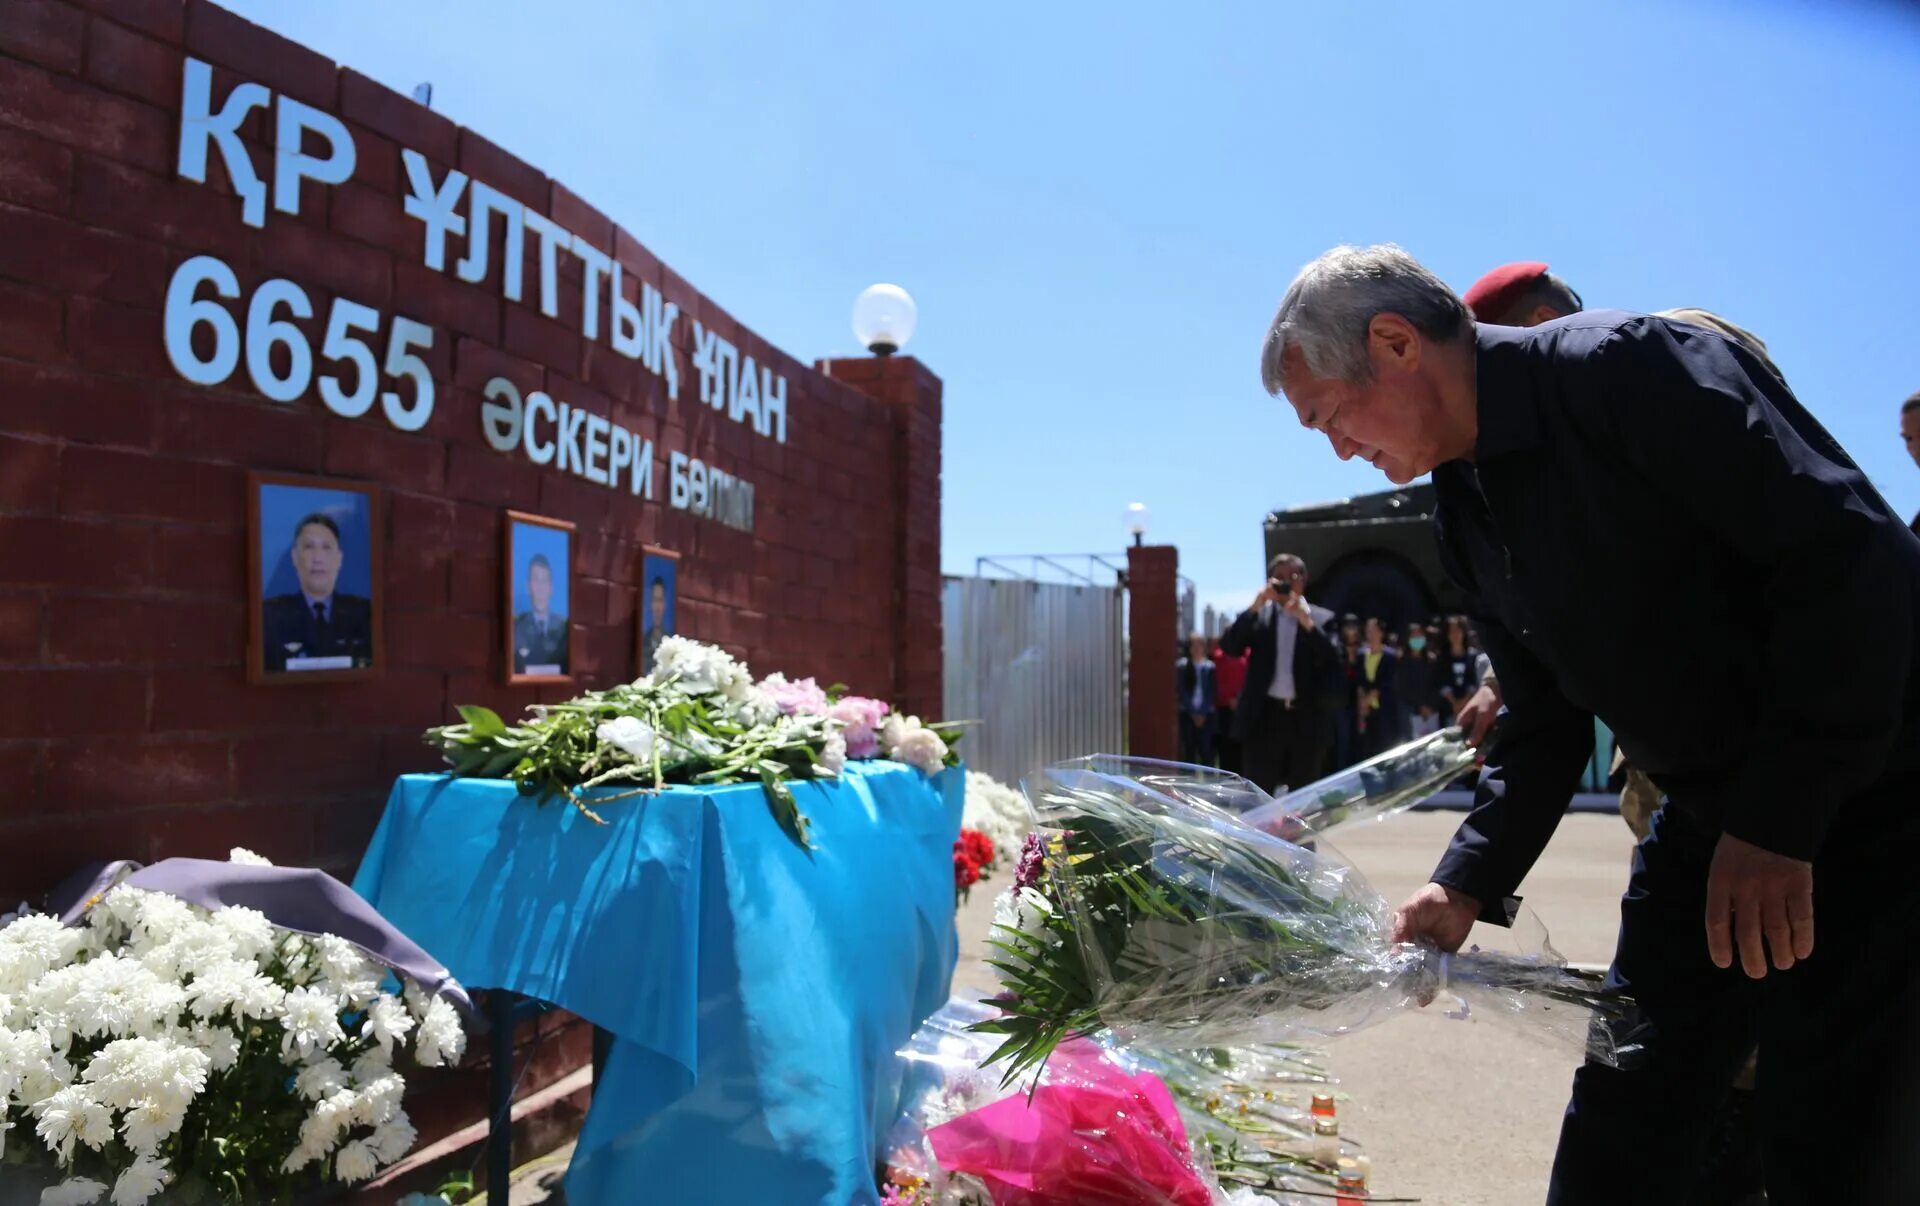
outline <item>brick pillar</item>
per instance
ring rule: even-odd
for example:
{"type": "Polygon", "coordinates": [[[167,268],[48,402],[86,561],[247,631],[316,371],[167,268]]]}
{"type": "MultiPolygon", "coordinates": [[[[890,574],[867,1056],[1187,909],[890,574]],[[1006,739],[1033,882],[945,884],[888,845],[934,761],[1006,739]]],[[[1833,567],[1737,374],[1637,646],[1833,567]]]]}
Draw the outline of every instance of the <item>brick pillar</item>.
{"type": "Polygon", "coordinates": [[[1129,630],[1128,701],[1128,753],[1142,757],[1174,759],[1178,753],[1176,662],[1178,655],[1177,631],[1179,618],[1177,549],[1172,546],[1135,546],[1128,549],[1129,630]]]}
{"type": "Polygon", "coordinates": [[[893,418],[892,451],[894,518],[893,630],[891,634],[892,701],[902,710],[930,720],[939,718],[943,705],[943,649],[940,554],[941,540],[941,432],[943,384],[939,378],[913,357],[897,356],[820,360],[817,369],[887,404],[893,418]]]}

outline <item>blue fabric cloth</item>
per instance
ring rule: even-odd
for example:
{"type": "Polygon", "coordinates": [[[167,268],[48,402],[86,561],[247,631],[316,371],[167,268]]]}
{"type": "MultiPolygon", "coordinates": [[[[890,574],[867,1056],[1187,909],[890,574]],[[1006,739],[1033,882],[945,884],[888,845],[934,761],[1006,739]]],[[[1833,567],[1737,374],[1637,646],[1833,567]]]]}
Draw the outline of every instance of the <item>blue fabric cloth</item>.
{"type": "Polygon", "coordinates": [[[551,1001],[614,1033],[615,1039],[565,1183],[569,1200],[584,1206],[646,1200],[715,1203],[874,1203],[873,1168],[902,1092],[896,1052],[922,1020],[945,1002],[957,957],[951,848],[961,824],[965,775],[952,769],[931,778],[895,762],[850,763],[842,780],[795,785],[796,802],[811,821],[815,850],[802,852],[773,820],[759,785],[683,789],[596,805],[609,824],[597,827],[563,802],[538,806],[505,782],[415,775],[397,781],[353,887],[470,988],[503,988],[551,1001]]]}

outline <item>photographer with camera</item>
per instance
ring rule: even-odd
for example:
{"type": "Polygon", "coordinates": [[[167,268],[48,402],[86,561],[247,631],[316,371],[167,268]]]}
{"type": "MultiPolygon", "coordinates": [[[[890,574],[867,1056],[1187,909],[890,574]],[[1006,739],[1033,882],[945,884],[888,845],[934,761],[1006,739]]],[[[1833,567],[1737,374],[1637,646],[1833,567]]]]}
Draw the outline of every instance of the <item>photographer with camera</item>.
{"type": "Polygon", "coordinates": [[[1235,735],[1242,743],[1243,774],[1263,790],[1275,793],[1281,786],[1298,787],[1325,776],[1334,736],[1335,715],[1342,699],[1337,648],[1328,629],[1334,613],[1306,600],[1307,568],[1299,557],[1284,553],[1270,562],[1268,581],[1245,612],[1237,617],[1220,644],[1228,654],[1248,656],[1247,674],[1235,710],[1235,735]]]}

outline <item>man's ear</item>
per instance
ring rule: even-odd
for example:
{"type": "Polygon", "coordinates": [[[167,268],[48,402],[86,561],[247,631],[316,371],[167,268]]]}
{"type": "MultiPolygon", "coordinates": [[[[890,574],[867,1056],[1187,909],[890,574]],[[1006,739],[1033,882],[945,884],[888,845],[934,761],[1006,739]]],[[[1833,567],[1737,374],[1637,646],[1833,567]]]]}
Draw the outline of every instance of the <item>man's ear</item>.
{"type": "Polygon", "coordinates": [[[1374,316],[1369,323],[1368,334],[1369,352],[1376,363],[1383,362],[1404,371],[1418,367],[1421,344],[1420,335],[1404,317],[1390,312],[1383,312],[1374,316]]]}
{"type": "Polygon", "coordinates": [[[1565,316],[1561,311],[1548,304],[1543,303],[1538,305],[1531,311],[1523,325],[1531,327],[1555,320],[1565,316]]]}

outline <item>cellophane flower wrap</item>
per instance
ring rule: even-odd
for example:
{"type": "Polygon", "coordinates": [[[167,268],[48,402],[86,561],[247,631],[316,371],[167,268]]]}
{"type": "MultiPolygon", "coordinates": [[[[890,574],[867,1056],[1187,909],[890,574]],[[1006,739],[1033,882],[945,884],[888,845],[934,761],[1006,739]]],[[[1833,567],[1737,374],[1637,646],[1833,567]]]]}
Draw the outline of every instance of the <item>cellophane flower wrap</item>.
{"type": "Polygon", "coordinates": [[[1569,969],[1545,942],[1516,954],[1474,950],[1447,956],[1429,946],[1391,943],[1392,910],[1353,870],[1327,851],[1312,852],[1244,824],[1208,800],[1221,777],[1156,775],[1151,783],[1092,759],[1048,768],[1023,784],[1039,825],[1034,846],[1016,874],[1014,917],[996,926],[997,966],[1008,992],[1005,1017],[982,1023],[982,1029],[1007,1036],[994,1058],[1008,1061],[1010,1077],[1042,1062],[1067,1035],[1111,1030],[1126,1041],[1170,1049],[1237,1045],[1342,1034],[1399,1010],[1447,995],[1460,1015],[1508,1017],[1537,1032],[1559,1036],[1610,1063],[1616,1056],[1623,1002],[1603,995],[1599,976],[1569,969]]]}
{"type": "MultiPolygon", "coordinates": [[[[136,1206],[169,1189],[180,1201],[276,1202],[325,1182],[356,1183],[400,1159],[414,1144],[415,1131],[402,1106],[405,1062],[435,1067],[458,1061],[466,1045],[460,1019],[447,999],[404,985],[337,935],[305,936],[278,929],[253,908],[227,907],[211,912],[167,894],[121,885],[104,892],[78,926],[26,911],[0,923],[0,1137],[6,1138],[7,1185],[30,1177],[45,1186],[40,1201],[136,1206]]],[[[263,863],[258,857],[236,849],[233,861],[263,863]]]]}

